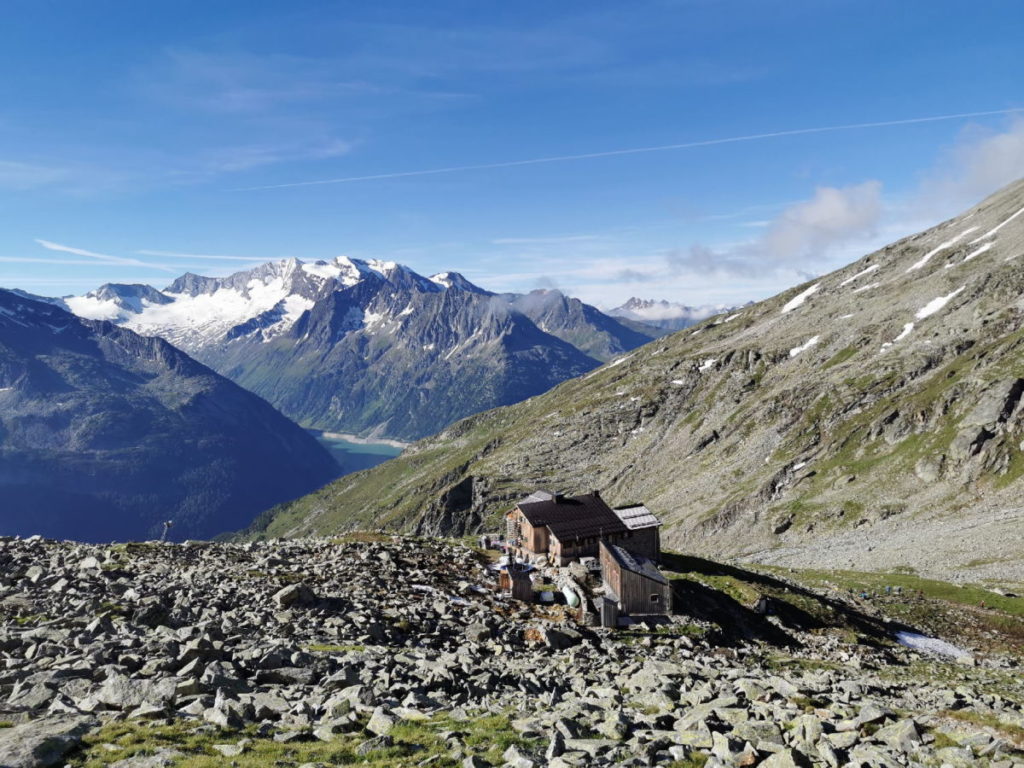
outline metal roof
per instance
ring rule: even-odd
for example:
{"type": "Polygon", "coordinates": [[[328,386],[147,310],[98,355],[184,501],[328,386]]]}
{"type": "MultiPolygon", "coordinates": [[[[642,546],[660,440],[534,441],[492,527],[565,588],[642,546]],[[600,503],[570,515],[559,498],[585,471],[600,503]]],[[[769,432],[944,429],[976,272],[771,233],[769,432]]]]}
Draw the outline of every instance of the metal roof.
{"type": "Polygon", "coordinates": [[[607,548],[612,557],[625,569],[662,584],[668,584],[667,580],[652,561],[644,557],[630,552],[619,545],[611,544],[602,541],[601,545],[607,548]]]}
{"type": "Polygon", "coordinates": [[[619,517],[629,530],[635,530],[652,527],[659,527],[662,523],[645,505],[640,504],[618,508],[612,511],[619,517]]]}

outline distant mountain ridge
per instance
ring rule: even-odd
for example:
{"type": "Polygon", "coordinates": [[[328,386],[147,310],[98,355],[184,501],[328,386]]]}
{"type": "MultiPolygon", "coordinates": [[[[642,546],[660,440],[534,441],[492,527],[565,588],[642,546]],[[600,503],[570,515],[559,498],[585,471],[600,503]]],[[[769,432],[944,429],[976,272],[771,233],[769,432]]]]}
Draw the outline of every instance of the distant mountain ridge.
{"type": "Polygon", "coordinates": [[[694,325],[716,315],[733,311],[737,307],[723,304],[713,305],[689,306],[664,300],[655,300],[632,297],[626,302],[606,313],[612,316],[646,324],[670,332],[694,325]]]}
{"type": "Polygon", "coordinates": [[[44,303],[0,289],[0,534],[42,535],[90,541],[141,539],[158,535],[163,521],[172,519],[174,539],[208,537],[243,526],[265,508],[314,489],[340,474],[334,460],[314,439],[259,398],[208,369],[162,339],[145,337],[107,322],[81,319],[50,303],[44,303]]]}
{"type": "Polygon", "coordinates": [[[979,580],[1024,567],[1024,262],[1024,187],[1021,180],[960,215],[779,295],[660,339],[530,401],[474,416],[412,446],[390,463],[343,479],[262,519],[262,535],[303,535],[374,525],[421,532],[467,533],[489,524],[520,497],[539,487],[576,493],[599,487],[611,504],[641,500],[664,521],[663,540],[667,545],[775,563],[830,568],[911,569],[931,575],[979,580]]]}
{"type": "Polygon", "coordinates": [[[586,304],[555,291],[498,295],[480,288],[455,271],[426,277],[399,263],[339,257],[330,261],[281,260],[218,279],[186,273],[162,291],[143,285],[105,285],[85,295],[56,300],[80,316],[111,321],[146,335],[160,336],[276,405],[283,413],[309,428],[401,439],[418,439],[470,414],[529,398],[660,336],[660,330],[619,321],[586,304]]]}

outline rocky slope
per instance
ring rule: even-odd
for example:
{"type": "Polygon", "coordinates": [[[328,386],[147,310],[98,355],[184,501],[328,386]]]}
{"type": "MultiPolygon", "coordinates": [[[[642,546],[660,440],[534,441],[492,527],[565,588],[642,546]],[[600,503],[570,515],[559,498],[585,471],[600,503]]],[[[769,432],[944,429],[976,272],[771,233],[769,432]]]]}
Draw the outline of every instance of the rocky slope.
{"type": "Polygon", "coordinates": [[[502,296],[491,294],[451,271],[427,278],[393,262],[365,261],[340,257],[329,262],[292,259],[267,264],[222,279],[186,274],[161,292],[145,285],[106,285],[86,295],[62,300],[69,309],[83,316],[111,320],[144,334],[160,336],[265,399],[305,427],[406,440],[420,438],[472,413],[526,399],[657,337],[659,330],[631,323],[629,327],[589,306],[554,291],[502,296]]]}
{"type": "Polygon", "coordinates": [[[0,540],[0,765],[22,768],[49,766],[296,766],[302,764],[429,765],[447,768],[679,765],[792,767],[812,765],[1020,765],[1024,719],[1019,662],[1012,654],[980,655],[955,664],[895,645],[891,633],[901,627],[838,593],[831,597],[773,577],[703,563],[701,571],[672,573],[678,615],[658,629],[594,630],[566,618],[563,608],[513,603],[492,591],[485,558],[468,548],[440,541],[358,537],[343,541],[309,540],[231,545],[218,544],[85,546],[43,540],[0,540]],[[739,602],[751,588],[772,591],[776,616],[759,617],[739,602]]]}
{"type": "Polygon", "coordinates": [[[165,519],[175,521],[175,537],[206,537],[243,526],[272,504],[306,493],[340,474],[335,462],[316,441],[265,402],[193,360],[161,339],[143,337],[106,322],[83,320],[59,308],[0,289],[0,534],[39,534],[93,541],[151,537],[165,519]]]}
{"type": "Polygon", "coordinates": [[[373,521],[399,529],[470,531],[537,486],[576,492],[600,487],[614,504],[642,500],[665,521],[664,540],[681,547],[780,562],[849,567],[905,567],[949,575],[1023,578],[1024,546],[1019,536],[1024,475],[1024,366],[1024,183],[1016,183],[952,220],[888,246],[847,267],[749,307],[664,338],[528,402],[467,419],[371,472],[346,478],[260,522],[271,535],[336,530],[373,521]]]}

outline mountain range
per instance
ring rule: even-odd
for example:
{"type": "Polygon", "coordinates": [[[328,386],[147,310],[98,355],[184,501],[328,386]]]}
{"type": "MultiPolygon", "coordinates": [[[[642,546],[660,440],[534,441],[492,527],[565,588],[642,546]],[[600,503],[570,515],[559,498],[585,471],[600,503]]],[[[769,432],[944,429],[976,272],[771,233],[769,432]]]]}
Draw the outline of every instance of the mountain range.
{"type": "Polygon", "coordinates": [[[639,323],[667,331],[676,331],[693,325],[716,315],[731,312],[736,308],[728,305],[712,305],[690,306],[664,300],[655,300],[632,297],[622,305],[611,310],[607,314],[620,319],[639,323]]]}
{"type": "MultiPolygon", "coordinates": [[[[244,526],[268,506],[304,494],[341,474],[336,463],[316,440],[257,396],[213,372],[160,338],[145,337],[106,321],[82,319],[54,305],[0,289],[0,519],[3,534],[34,534],[87,541],[142,539],[158,535],[165,520],[172,520],[174,538],[206,538],[244,526]]],[[[160,302],[155,295],[138,301],[160,302]]]]}
{"type": "Polygon", "coordinates": [[[665,545],[784,564],[915,569],[921,572],[993,577],[1024,556],[1019,530],[1024,520],[1024,362],[1024,182],[1015,183],[954,219],[885,247],[848,266],[765,300],[661,339],[529,401],[474,416],[414,445],[396,460],[339,481],[262,519],[252,535],[288,535],[381,525],[413,531],[459,533],[489,525],[516,500],[537,487],[569,492],[601,488],[611,504],[642,501],[663,520],[665,545]]]}
{"type": "Polygon", "coordinates": [[[148,336],[159,336],[260,396],[305,427],[377,437],[416,440],[468,415],[532,397],[661,335],[660,329],[610,317],[586,304],[555,291],[497,295],[475,285],[456,272],[425,277],[397,263],[342,258],[307,263],[296,258],[273,262],[220,279],[186,273],[161,292],[148,285],[107,284],[85,295],[56,300],[81,317],[111,321],[148,336]]]}

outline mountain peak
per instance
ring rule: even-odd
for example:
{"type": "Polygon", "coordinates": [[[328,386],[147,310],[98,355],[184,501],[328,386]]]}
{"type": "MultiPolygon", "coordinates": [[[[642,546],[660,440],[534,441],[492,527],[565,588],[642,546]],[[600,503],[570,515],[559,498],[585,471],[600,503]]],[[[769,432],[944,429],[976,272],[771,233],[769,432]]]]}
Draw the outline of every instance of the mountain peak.
{"type": "Polygon", "coordinates": [[[441,286],[446,289],[451,289],[483,294],[490,294],[490,292],[476,285],[463,276],[460,272],[447,271],[432,275],[429,280],[435,284],[441,286]]]}

